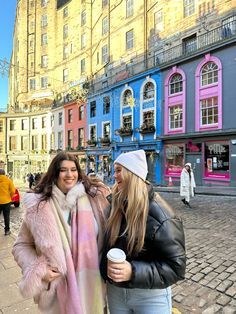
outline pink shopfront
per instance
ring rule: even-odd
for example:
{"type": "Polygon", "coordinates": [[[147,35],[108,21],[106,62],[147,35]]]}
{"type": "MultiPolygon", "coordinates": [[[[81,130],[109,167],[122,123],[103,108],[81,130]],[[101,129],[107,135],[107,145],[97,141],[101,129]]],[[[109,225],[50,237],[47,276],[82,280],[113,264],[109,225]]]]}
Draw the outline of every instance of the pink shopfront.
{"type": "Polygon", "coordinates": [[[168,143],[164,145],[164,180],[165,184],[168,184],[170,176],[174,185],[179,185],[181,171],[185,163],[191,162],[194,172],[197,185],[230,185],[230,140],[219,139],[207,139],[204,141],[189,139],[183,142],[168,143]]]}

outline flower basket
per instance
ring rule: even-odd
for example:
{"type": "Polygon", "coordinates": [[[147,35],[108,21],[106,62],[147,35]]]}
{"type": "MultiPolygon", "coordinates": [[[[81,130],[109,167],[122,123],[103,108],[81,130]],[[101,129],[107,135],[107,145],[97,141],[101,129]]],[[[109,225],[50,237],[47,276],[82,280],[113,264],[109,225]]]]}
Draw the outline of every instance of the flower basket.
{"type": "Polygon", "coordinates": [[[97,142],[96,140],[91,139],[87,141],[87,145],[90,146],[96,146],[97,142]]]}
{"type": "Polygon", "coordinates": [[[129,128],[120,128],[118,131],[120,136],[123,137],[127,136],[131,136],[133,134],[133,130],[129,128]]]}
{"type": "Polygon", "coordinates": [[[140,133],[143,134],[150,133],[154,133],[155,131],[156,130],[154,125],[147,125],[149,126],[142,125],[140,129],[140,133]]]}
{"type": "Polygon", "coordinates": [[[103,137],[105,138],[101,138],[100,143],[101,141],[101,144],[105,146],[105,145],[109,145],[110,143],[110,138],[108,137],[103,137]]]}

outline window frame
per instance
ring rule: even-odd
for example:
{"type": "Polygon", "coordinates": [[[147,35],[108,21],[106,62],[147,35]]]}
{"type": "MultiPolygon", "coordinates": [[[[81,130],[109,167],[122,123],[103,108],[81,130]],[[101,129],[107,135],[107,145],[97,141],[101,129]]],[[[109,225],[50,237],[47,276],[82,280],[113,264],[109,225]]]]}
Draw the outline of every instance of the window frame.
{"type": "Polygon", "coordinates": [[[132,29],[126,32],[126,50],[130,50],[134,48],[134,30],[132,29]]]}

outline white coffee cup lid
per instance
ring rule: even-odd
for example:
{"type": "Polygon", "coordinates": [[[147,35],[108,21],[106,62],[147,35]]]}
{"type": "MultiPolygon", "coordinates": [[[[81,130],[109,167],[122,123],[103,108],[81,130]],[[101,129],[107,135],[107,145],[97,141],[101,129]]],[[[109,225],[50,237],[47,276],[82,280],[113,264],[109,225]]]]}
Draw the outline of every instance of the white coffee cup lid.
{"type": "Polygon", "coordinates": [[[113,262],[120,263],[124,262],[126,259],[126,255],[124,251],[120,249],[116,248],[113,248],[109,250],[107,254],[107,258],[111,261],[113,262]]]}

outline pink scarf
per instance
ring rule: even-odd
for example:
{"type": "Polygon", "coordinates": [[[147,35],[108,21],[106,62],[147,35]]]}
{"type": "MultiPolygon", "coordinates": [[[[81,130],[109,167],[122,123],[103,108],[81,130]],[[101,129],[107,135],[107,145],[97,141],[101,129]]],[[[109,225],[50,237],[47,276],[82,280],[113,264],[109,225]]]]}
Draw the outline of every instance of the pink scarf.
{"type": "Polygon", "coordinates": [[[99,257],[95,224],[95,218],[91,204],[82,183],[78,183],[75,187],[70,190],[66,196],[54,185],[53,192],[52,205],[59,230],[65,254],[67,269],[67,276],[57,288],[57,295],[60,308],[60,314],[100,314],[104,313],[104,304],[103,285],[99,270],[99,257]],[[71,229],[66,225],[61,208],[64,206],[69,208],[71,215],[70,223],[71,229]]]}

